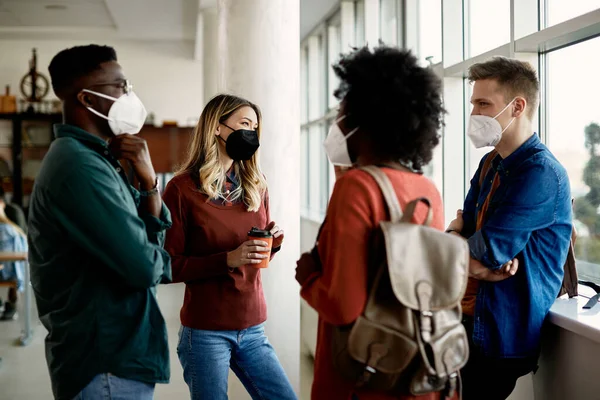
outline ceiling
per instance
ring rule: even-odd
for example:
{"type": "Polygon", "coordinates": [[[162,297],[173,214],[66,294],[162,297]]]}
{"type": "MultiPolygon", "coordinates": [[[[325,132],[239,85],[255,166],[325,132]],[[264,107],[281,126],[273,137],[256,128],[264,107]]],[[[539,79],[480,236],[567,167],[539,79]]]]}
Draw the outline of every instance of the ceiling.
{"type": "Polygon", "coordinates": [[[37,35],[43,34],[50,37],[76,36],[80,38],[92,35],[98,35],[138,40],[194,40],[196,36],[196,25],[199,0],[0,0],[0,30],[3,38],[11,35],[15,37],[37,35]]]}
{"type": "MultiPolygon", "coordinates": [[[[216,7],[217,0],[0,0],[0,38],[36,37],[42,36],[50,38],[56,38],[97,36],[139,40],[195,40],[198,11],[204,8],[216,7]]],[[[300,0],[300,38],[304,37],[327,15],[338,5],[339,0],[300,0]]]]}
{"type": "Polygon", "coordinates": [[[300,0],[300,38],[303,39],[327,16],[336,8],[337,8],[340,2],[339,0],[300,0]]]}
{"type": "Polygon", "coordinates": [[[75,27],[79,26],[84,27],[90,26],[103,27],[114,27],[114,22],[104,1],[104,0],[5,0],[0,2],[0,27],[75,27]]]}

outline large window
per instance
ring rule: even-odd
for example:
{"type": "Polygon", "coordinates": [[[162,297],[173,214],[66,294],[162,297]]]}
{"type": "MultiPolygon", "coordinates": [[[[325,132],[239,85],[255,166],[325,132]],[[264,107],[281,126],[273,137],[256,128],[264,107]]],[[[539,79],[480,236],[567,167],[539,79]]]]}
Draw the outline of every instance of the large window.
{"type": "Polygon", "coordinates": [[[399,9],[400,5],[398,0],[380,0],[380,36],[382,41],[386,44],[392,46],[397,46],[399,43],[399,24],[398,26],[399,9]]]}
{"type": "Polygon", "coordinates": [[[354,19],[355,44],[358,48],[365,45],[365,35],[366,37],[365,30],[365,0],[359,0],[355,2],[355,21],[354,19]]]}
{"type": "MultiPolygon", "coordinates": [[[[443,77],[442,56],[442,0],[404,0],[405,7],[404,11],[407,24],[405,32],[404,41],[405,47],[413,51],[420,61],[423,66],[430,66],[441,78],[443,77]]],[[[443,189],[442,143],[435,149],[432,162],[423,168],[424,174],[433,180],[440,191],[444,190],[443,189]]]]}
{"type": "Polygon", "coordinates": [[[575,200],[575,218],[574,223],[578,233],[578,239],[576,243],[576,257],[578,261],[578,269],[582,279],[600,282],[600,103],[597,98],[600,91],[600,77],[596,72],[596,66],[600,60],[600,37],[547,54],[549,88],[546,105],[548,112],[547,141],[551,150],[568,172],[571,185],[571,193],[575,200]]]}
{"type": "Polygon", "coordinates": [[[331,190],[334,182],[333,169],[327,159],[323,146],[329,126],[337,112],[338,100],[332,95],[339,82],[331,66],[339,59],[341,53],[349,51],[351,47],[364,45],[366,28],[365,13],[365,0],[358,1],[344,1],[340,3],[340,8],[327,18],[325,22],[314,29],[313,33],[301,43],[301,98],[302,108],[301,112],[302,136],[301,144],[302,150],[302,170],[301,185],[303,217],[318,221],[325,215],[331,190]]]}
{"type": "MultiPolygon", "coordinates": [[[[466,172],[465,179],[465,191],[468,191],[471,179],[477,170],[480,162],[484,155],[488,153],[491,149],[487,147],[478,149],[473,146],[469,140],[465,140],[465,168],[466,172]]],[[[466,112],[464,117],[465,121],[465,130],[468,129],[468,123],[472,109],[470,102],[473,90],[473,84],[470,83],[465,79],[464,83],[465,87],[465,100],[468,104],[465,110],[466,112]]]]}
{"type": "Polygon", "coordinates": [[[338,13],[335,17],[330,20],[327,30],[328,42],[327,72],[328,80],[328,108],[332,108],[336,106],[338,102],[333,93],[335,89],[339,84],[339,80],[335,74],[331,66],[339,57],[342,51],[341,24],[341,17],[338,13]]]}
{"type": "Polygon", "coordinates": [[[309,206],[310,202],[309,193],[311,193],[307,189],[309,186],[309,177],[310,173],[309,168],[309,147],[310,145],[308,131],[305,129],[301,129],[301,168],[300,172],[301,186],[301,209],[303,214],[307,214],[309,211],[309,206]]]}
{"type": "Polygon", "coordinates": [[[510,0],[465,0],[466,8],[465,13],[468,18],[469,31],[468,46],[465,50],[466,56],[475,56],[494,49],[510,41],[510,0]]]}
{"type": "Polygon", "coordinates": [[[561,0],[547,0],[546,3],[547,11],[546,9],[547,27],[561,23],[578,16],[582,15],[600,8],[600,0],[577,0],[573,1],[561,0]]]}
{"type": "Polygon", "coordinates": [[[350,46],[362,46],[366,36],[373,42],[373,33],[378,32],[384,43],[412,49],[424,65],[430,65],[443,79],[444,100],[447,111],[442,142],[436,150],[433,162],[424,172],[433,178],[443,196],[447,224],[462,205],[472,177],[482,157],[489,149],[475,149],[465,135],[471,110],[470,99],[473,87],[465,79],[469,66],[494,55],[517,58],[530,62],[539,72],[541,87],[540,106],[534,129],[567,170],[575,203],[574,224],[578,232],[576,252],[580,277],[600,283],[600,103],[597,98],[600,91],[600,76],[596,72],[600,57],[600,0],[381,0],[355,1],[347,0],[340,3],[340,20],[333,14],[314,35],[303,42],[303,69],[303,80],[307,82],[306,117],[303,121],[303,146],[309,150],[303,154],[305,176],[302,189],[308,192],[305,202],[314,215],[324,212],[334,179],[323,152],[322,142],[335,115],[336,102],[331,93],[336,84],[330,66],[339,45],[343,52],[350,46]],[[318,91],[313,85],[313,70],[323,71],[320,78],[327,93],[318,91]],[[311,60],[318,63],[328,63],[321,69],[311,64],[311,60]]]}
{"type": "MultiPolygon", "coordinates": [[[[473,87],[464,79],[470,65],[495,55],[518,58],[529,62],[540,71],[541,93],[539,116],[534,122],[534,129],[567,170],[575,203],[575,215],[574,224],[580,236],[575,247],[580,278],[600,282],[600,102],[596,99],[600,88],[600,80],[595,71],[600,59],[600,35],[598,10],[600,1],[525,0],[513,1],[513,11],[509,0],[486,1],[480,0],[443,0],[443,41],[442,56],[445,102],[449,113],[446,117],[442,150],[443,166],[443,193],[447,223],[453,218],[455,211],[462,203],[481,158],[489,149],[475,149],[465,135],[471,110],[470,99],[473,87]],[[564,22],[560,30],[545,29],[564,22]]],[[[423,37],[423,27],[428,23],[419,19],[419,35],[423,37]]],[[[409,33],[411,20],[406,20],[409,33]]]]}
{"type": "Polygon", "coordinates": [[[417,53],[421,59],[430,63],[435,64],[441,62],[442,58],[442,5],[441,0],[418,0],[418,25],[417,36],[418,46],[417,53]]]}

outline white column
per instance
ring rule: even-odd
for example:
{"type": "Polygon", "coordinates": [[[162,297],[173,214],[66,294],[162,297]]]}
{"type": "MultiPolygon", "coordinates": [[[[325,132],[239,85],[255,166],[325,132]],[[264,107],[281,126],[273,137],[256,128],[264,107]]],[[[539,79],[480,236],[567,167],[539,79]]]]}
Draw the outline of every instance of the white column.
{"type": "Polygon", "coordinates": [[[203,42],[204,94],[204,102],[205,104],[218,93],[218,42],[218,26],[217,7],[207,8],[202,10],[202,21],[203,33],[202,38],[203,42]]]}
{"type": "Polygon", "coordinates": [[[299,86],[300,70],[299,0],[218,0],[219,41],[219,90],[242,96],[258,104],[263,112],[262,136],[260,151],[261,165],[269,184],[272,218],[286,231],[286,239],[282,249],[262,276],[268,309],[267,333],[297,393],[299,392],[300,328],[300,306],[299,287],[294,278],[296,261],[299,256],[300,232],[300,93],[299,86]]]}

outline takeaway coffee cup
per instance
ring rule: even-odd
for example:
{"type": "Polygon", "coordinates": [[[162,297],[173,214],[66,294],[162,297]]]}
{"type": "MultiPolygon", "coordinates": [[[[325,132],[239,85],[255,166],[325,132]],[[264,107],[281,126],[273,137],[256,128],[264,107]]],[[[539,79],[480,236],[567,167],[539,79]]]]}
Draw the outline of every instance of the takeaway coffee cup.
{"type": "Polygon", "coordinates": [[[269,251],[260,253],[269,256],[266,258],[261,260],[261,264],[250,264],[256,268],[267,268],[269,264],[270,257],[272,244],[273,240],[273,236],[271,232],[266,230],[262,230],[254,227],[248,232],[248,240],[258,240],[266,242],[268,245],[269,251]]]}

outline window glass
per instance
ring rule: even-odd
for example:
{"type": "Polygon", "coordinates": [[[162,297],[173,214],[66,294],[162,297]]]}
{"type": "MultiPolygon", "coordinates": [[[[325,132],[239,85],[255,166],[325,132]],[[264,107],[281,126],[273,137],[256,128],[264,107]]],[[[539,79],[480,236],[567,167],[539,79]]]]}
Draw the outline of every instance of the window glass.
{"type": "Polygon", "coordinates": [[[418,5],[419,18],[418,37],[419,44],[418,46],[419,58],[424,61],[428,59],[435,64],[442,61],[442,5],[441,0],[419,0],[418,5]]]}
{"type": "Polygon", "coordinates": [[[547,14],[547,26],[552,26],[582,15],[600,8],[600,0],[579,0],[575,1],[557,0],[546,0],[547,14]]]}
{"type": "Polygon", "coordinates": [[[600,39],[597,38],[547,54],[548,70],[548,127],[547,131],[549,148],[566,169],[570,180],[572,195],[575,199],[575,208],[574,223],[578,233],[576,248],[577,267],[581,279],[600,282],[600,115],[597,95],[600,91],[600,77],[596,72],[596,66],[600,60],[600,39]]]}
{"type": "Polygon", "coordinates": [[[467,55],[472,57],[486,52],[510,42],[510,0],[471,0],[466,3],[466,12],[468,16],[469,26],[469,39],[467,55]]]}
{"type": "Polygon", "coordinates": [[[380,32],[381,40],[386,44],[392,46],[398,45],[398,0],[380,0],[380,32]]]}

